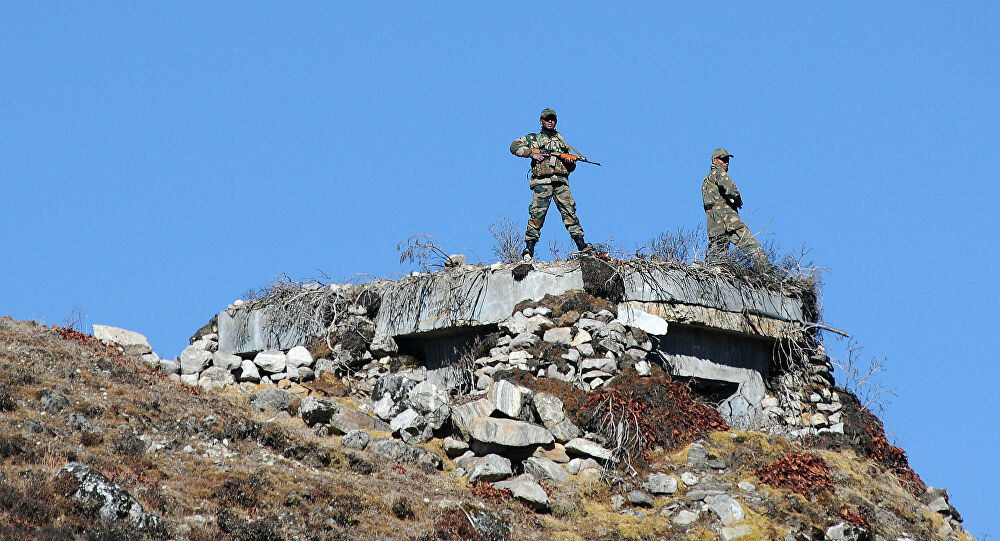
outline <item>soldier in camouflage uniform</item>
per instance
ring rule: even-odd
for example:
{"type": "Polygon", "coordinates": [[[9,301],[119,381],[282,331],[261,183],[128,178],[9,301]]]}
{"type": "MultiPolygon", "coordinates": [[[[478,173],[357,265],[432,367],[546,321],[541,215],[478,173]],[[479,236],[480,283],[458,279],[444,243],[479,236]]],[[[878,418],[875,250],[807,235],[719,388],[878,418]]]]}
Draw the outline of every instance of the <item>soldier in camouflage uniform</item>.
{"type": "Polygon", "coordinates": [[[717,263],[725,260],[730,241],[752,258],[759,269],[766,270],[771,268],[766,255],[760,245],[740,218],[738,212],[743,203],[739,192],[734,182],[728,175],[729,159],[733,156],[726,150],[721,148],[713,151],[711,170],[702,183],[703,206],[707,214],[707,232],[709,239],[707,263],[717,263]]]}
{"type": "Polygon", "coordinates": [[[532,258],[550,202],[554,199],[564,224],[580,251],[592,249],[592,246],[584,241],[584,232],[576,215],[576,206],[568,184],[568,176],[576,167],[575,158],[566,159],[555,156],[545,156],[531,149],[549,150],[561,154],[575,154],[556,129],[557,117],[554,110],[547,108],[541,111],[540,117],[541,129],[539,133],[531,133],[514,141],[510,147],[511,154],[532,159],[529,185],[534,193],[529,209],[529,216],[525,236],[525,248],[521,256],[526,259],[532,258]]]}

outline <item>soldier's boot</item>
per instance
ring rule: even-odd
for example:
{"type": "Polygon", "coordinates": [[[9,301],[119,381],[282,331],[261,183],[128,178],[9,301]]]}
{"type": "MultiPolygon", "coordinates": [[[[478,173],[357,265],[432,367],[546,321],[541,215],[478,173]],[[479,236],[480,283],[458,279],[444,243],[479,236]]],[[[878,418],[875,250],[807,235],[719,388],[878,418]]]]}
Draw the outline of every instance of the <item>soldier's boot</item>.
{"type": "Polygon", "coordinates": [[[572,237],[577,247],[579,252],[594,252],[595,250],[592,244],[586,243],[583,236],[574,236],[572,237]]]}
{"type": "Polygon", "coordinates": [[[525,242],[525,247],[521,255],[523,260],[529,260],[533,258],[534,249],[537,242],[536,240],[529,240],[525,242]]]}

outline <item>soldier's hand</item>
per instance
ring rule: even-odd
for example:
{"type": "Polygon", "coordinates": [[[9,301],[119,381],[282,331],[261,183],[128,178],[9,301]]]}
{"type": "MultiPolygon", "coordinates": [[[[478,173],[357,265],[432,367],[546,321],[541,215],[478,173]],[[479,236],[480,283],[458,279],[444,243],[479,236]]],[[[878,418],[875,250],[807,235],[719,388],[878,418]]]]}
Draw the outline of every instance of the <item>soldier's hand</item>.
{"type": "Polygon", "coordinates": [[[567,161],[573,163],[580,157],[572,154],[564,154],[560,157],[565,161],[567,161]]]}
{"type": "Polygon", "coordinates": [[[544,160],[546,158],[540,153],[535,153],[531,155],[532,160],[536,162],[540,162],[544,160]]]}

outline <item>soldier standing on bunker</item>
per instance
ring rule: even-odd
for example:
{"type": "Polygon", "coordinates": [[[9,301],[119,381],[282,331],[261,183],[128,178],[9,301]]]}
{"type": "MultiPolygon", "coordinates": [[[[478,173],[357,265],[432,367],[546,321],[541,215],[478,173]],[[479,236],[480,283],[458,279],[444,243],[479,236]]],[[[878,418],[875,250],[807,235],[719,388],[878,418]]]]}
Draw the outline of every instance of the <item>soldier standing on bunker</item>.
{"type": "Polygon", "coordinates": [[[550,202],[554,198],[564,224],[580,251],[592,250],[592,246],[585,242],[583,230],[576,215],[576,206],[568,184],[568,175],[576,168],[577,152],[566,142],[555,128],[557,121],[556,111],[546,108],[541,111],[540,118],[541,129],[539,133],[531,133],[514,141],[510,147],[511,153],[519,157],[532,158],[529,186],[534,193],[529,209],[529,216],[525,236],[525,247],[521,258],[530,259],[534,254],[534,249],[539,237],[550,202]],[[546,151],[544,156],[539,150],[546,151]]]}
{"type": "Polygon", "coordinates": [[[713,151],[711,170],[702,183],[703,205],[707,215],[707,232],[709,240],[707,263],[719,263],[725,259],[730,241],[753,259],[756,268],[762,271],[769,270],[770,265],[762,248],[738,215],[738,211],[742,206],[742,199],[734,182],[727,174],[731,154],[726,150],[721,148],[713,151]]]}

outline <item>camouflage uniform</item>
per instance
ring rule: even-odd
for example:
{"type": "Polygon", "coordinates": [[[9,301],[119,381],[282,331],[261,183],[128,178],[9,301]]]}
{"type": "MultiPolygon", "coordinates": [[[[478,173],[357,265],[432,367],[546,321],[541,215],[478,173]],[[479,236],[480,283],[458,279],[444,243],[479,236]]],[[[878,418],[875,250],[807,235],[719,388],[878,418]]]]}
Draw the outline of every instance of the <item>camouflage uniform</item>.
{"type": "MultiPolygon", "coordinates": [[[[526,242],[537,242],[551,200],[554,199],[565,226],[572,237],[581,238],[585,235],[576,215],[576,206],[568,184],[568,176],[576,167],[576,163],[551,156],[542,161],[532,163],[529,185],[534,193],[529,209],[529,216],[525,236],[526,242]]],[[[547,131],[543,129],[538,133],[531,133],[514,141],[510,147],[510,152],[516,156],[530,158],[532,148],[550,150],[561,153],[572,153],[570,149],[557,130],[547,131]]]]}
{"type": "Polygon", "coordinates": [[[710,172],[705,178],[702,185],[703,205],[707,215],[707,234],[710,239],[706,261],[712,263],[725,259],[730,241],[760,264],[767,265],[767,259],[760,245],[740,218],[737,211],[742,205],[742,200],[738,189],[726,171],[714,163],[714,158],[731,156],[723,149],[718,149],[713,154],[713,161],[710,172]]]}

